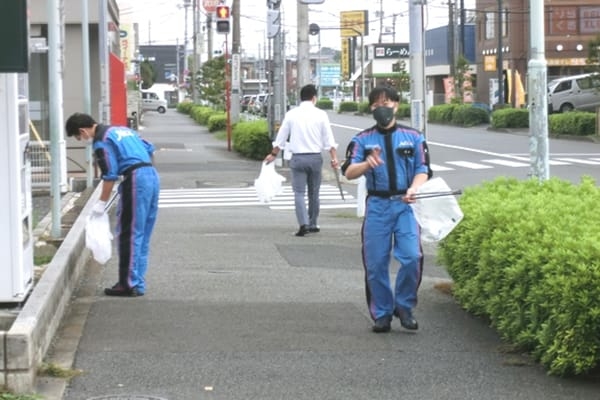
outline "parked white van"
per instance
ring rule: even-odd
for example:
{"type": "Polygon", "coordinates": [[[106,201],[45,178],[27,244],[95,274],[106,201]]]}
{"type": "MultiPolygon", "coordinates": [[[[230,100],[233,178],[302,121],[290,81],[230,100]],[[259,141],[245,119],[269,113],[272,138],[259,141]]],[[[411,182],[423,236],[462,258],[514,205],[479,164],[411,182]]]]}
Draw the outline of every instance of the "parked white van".
{"type": "Polygon", "coordinates": [[[167,101],[159,97],[157,93],[149,91],[143,90],[141,91],[142,101],[142,107],[143,111],[156,111],[161,114],[166,112],[167,108],[167,101]]]}
{"type": "Polygon", "coordinates": [[[548,83],[548,100],[550,112],[566,112],[574,110],[589,111],[595,111],[597,107],[600,107],[600,74],[592,73],[560,78],[553,80],[548,83]]]}

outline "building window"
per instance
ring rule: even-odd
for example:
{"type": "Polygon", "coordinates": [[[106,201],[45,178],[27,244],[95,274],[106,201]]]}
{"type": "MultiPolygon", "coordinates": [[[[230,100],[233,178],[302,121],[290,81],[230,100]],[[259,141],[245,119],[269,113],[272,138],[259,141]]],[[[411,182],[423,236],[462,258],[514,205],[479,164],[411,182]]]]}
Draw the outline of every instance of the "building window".
{"type": "Polygon", "coordinates": [[[495,21],[496,20],[495,15],[497,15],[493,12],[486,12],[485,17],[485,39],[492,39],[496,36],[495,21]]]}

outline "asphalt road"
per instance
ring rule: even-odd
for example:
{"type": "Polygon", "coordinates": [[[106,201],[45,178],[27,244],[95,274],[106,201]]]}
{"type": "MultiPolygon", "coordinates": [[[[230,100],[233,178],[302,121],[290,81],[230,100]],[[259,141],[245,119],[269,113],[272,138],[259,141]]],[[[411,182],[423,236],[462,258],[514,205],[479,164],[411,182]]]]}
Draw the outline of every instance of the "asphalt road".
{"type": "MultiPolygon", "coordinates": [[[[435,263],[435,246],[425,246],[426,262],[416,315],[421,327],[415,334],[402,329],[396,319],[389,334],[373,334],[364,296],[364,278],[360,256],[360,219],[356,215],[354,186],[345,184],[348,200],[344,202],[333,194],[322,202],[331,208],[322,209],[320,221],[322,232],[302,238],[292,235],[297,228],[289,201],[267,205],[253,204],[252,185],[260,169],[260,162],[242,159],[187,117],[169,110],[165,115],[147,114],[142,134],[160,148],[156,160],[162,183],[160,214],[152,242],[147,294],[140,298],[109,298],[102,295],[102,288],[113,284],[116,278],[116,259],[101,268],[92,262],[73,305],[85,305],[73,365],[84,372],[72,380],[62,399],[81,400],[110,395],[112,399],[135,398],[249,400],[380,399],[443,400],[530,400],[599,399],[600,383],[594,379],[563,379],[550,376],[527,355],[511,352],[484,319],[466,313],[445,290],[450,283],[444,269],[435,263]]],[[[364,117],[331,115],[335,124],[351,126],[368,123],[364,117]]],[[[333,175],[327,175],[323,187],[335,194],[333,175]]],[[[482,130],[465,133],[481,143],[482,130]]],[[[437,157],[445,157],[444,146],[433,145],[437,157]]],[[[457,166],[454,170],[470,176],[471,170],[457,166]]],[[[452,182],[464,182],[464,177],[447,175],[452,182]]],[[[442,142],[438,133],[431,133],[431,141],[442,142]]]]}

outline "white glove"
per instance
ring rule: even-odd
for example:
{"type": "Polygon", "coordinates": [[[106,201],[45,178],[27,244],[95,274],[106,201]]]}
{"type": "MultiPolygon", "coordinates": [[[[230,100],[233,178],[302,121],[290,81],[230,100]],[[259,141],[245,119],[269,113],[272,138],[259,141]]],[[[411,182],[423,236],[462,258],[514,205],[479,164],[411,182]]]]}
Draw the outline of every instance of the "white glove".
{"type": "Polygon", "coordinates": [[[98,200],[94,205],[92,209],[92,216],[100,216],[105,213],[106,203],[106,201],[102,201],[98,200]]]}

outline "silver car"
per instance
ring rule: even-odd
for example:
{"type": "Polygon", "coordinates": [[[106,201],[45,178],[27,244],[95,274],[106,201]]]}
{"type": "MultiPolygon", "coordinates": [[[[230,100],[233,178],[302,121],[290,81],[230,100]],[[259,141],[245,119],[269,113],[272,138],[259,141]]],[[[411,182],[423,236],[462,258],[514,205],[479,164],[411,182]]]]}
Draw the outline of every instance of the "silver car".
{"type": "Polygon", "coordinates": [[[588,111],[594,112],[600,105],[600,74],[595,73],[593,74],[585,74],[555,79],[548,83],[548,100],[550,112],[566,112],[575,110],[588,111]]]}

